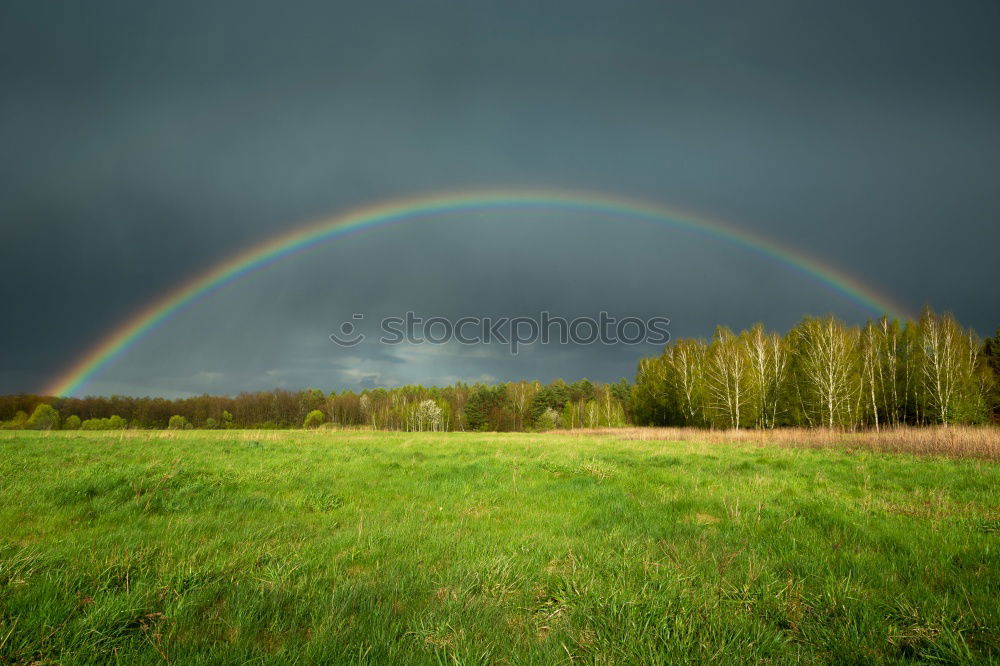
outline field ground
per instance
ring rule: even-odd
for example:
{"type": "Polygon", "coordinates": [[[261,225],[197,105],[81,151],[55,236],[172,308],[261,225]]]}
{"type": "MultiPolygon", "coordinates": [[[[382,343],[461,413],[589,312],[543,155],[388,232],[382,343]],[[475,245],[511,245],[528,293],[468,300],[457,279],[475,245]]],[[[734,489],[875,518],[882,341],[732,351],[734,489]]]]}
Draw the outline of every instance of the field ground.
{"type": "Polygon", "coordinates": [[[163,663],[666,663],[703,660],[793,662],[1000,662],[1000,467],[988,459],[881,453],[857,448],[802,448],[719,442],[625,439],[610,432],[586,436],[243,431],[125,432],[0,432],[0,663],[163,663]]]}

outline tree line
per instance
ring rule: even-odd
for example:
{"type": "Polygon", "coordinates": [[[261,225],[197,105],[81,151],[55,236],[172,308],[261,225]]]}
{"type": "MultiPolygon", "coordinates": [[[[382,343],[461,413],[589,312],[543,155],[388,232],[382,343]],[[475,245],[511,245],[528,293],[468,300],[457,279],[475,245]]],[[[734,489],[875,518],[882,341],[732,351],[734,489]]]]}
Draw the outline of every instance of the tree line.
{"type": "Polygon", "coordinates": [[[834,317],[807,317],[783,336],[757,325],[738,333],[719,326],[711,339],[679,339],[668,345],[661,356],[640,361],[633,394],[632,409],[639,424],[722,428],[771,428],[787,426],[877,429],[902,425],[975,424],[997,420],[1000,403],[996,380],[1000,375],[1000,329],[995,337],[980,340],[973,330],[964,328],[949,314],[939,315],[926,307],[918,321],[901,322],[887,317],[852,327],[834,317]]]}
{"type": "Polygon", "coordinates": [[[175,399],[123,396],[72,398],[31,395],[0,395],[0,429],[254,429],[341,427],[410,431],[525,431],[641,425],[716,428],[770,428],[792,426],[877,429],[905,425],[1000,422],[1000,331],[983,341],[948,314],[939,315],[926,308],[917,322],[884,317],[853,327],[834,317],[807,317],[783,336],[759,324],[738,333],[719,326],[711,339],[678,339],[667,345],[661,355],[640,360],[634,385],[623,379],[616,383],[519,381],[494,385],[461,383],[445,387],[408,386],[327,393],[320,390],[245,392],[235,396],[203,396],[175,399]]]}
{"type": "Polygon", "coordinates": [[[317,389],[246,392],[233,397],[208,395],[176,399],[122,396],[73,398],[30,395],[0,395],[0,429],[81,429],[85,430],[134,429],[263,429],[339,427],[411,431],[520,431],[584,427],[617,427],[632,423],[629,412],[632,386],[624,379],[612,384],[594,383],[584,379],[570,383],[558,379],[546,385],[536,381],[511,382],[495,385],[462,383],[445,387],[408,386],[327,393],[317,389]]]}

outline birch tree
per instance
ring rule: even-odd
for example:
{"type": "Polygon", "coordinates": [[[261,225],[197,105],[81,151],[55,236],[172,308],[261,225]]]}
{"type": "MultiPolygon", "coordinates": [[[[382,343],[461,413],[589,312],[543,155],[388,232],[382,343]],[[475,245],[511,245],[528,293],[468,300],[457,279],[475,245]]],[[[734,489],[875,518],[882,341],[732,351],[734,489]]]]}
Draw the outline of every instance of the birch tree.
{"type": "Polygon", "coordinates": [[[595,393],[596,395],[595,400],[599,407],[599,421],[600,425],[608,427],[619,427],[625,425],[625,414],[624,409],[621,403],[615,396],[610,385],[605,385],[598,388],[595,393]]]}
{"type": "Polygon", "coordinates": [[[878,380],[880,387],[879,393],[885,419],[891,426],[896,427],[905,420],[905,411],[904,404],[901,399],[900,374],[902,365],[901,360],[900,333],[899,322],[894,319],[890,321],[888,317],[882,316],[875,326],[881,358],[878,368],[878,380]]]}
{"type": "Polygon", "coordinates": [[[964,331],[950,314],[936,315],[929,308],[925,308],[918,323],[921,379],[927,417],[947,426],[959,418],[966,421],[978,421],[983,410],[982,387],[977,372],[980,343],[972,331],[964,331]]]}
{"type": "Polygon", "coordinates": [[[700,340],[690,340],[681,340],[672,347],[673,353],[669,361],[672,371],[673,385],[678,397],[678,403],[683,414],[687,425],[704,425],[707,421],[705,410],[705,382],[706,362],[709,347],[700,340]]]}
{"type": "Polygon", "coordinates": [[[921,383],[926,396],[928,412],[939,422],[948,426],[951,413],[961,359],[960,340],[953,321],[948,315],[937,317],[929,308],[924,308],[919,324],[921,361],[921,383]]]}
{"type": "Polygon", "coordinates": [[[706,367],[706,386],[710,405],[718,420],[728,428],[739,429],[742,425],[750,395],[749,384],[749,365],[745,348],[741,340],[725,327],[718,327],[708,350],[708,357],[706,367]]]}
{"type": "Polygon", "coordinates": [[[867,406],[870,410],[869,414],[873,422],[875,430],[879,431],[879,401],[877,395],[883,391],[881,370],[883,353],[882,346],[882,337],[874,324],[870,320],[861,331],[860,343],[862,366],[863,391],[868,402],[867,406]]]}
{"type": "Polygon", "coordinates": [[[854,352],[857,335],[855,330],[848,329],[833,317],[829,316],[821,319],[807,318],[796,328],[799,377],[804,405],[817,424],[831,428],[852,423],[854,416],[859,388],[854,352]]]}
{"type": "Polygon", "coordinates": [[[752,327],[745,337],[745,343],[749,367],[751,393],[756,403],[756,428],[774,428],[777,421],[780,400],[787,369],[787,358],[786,347],[780,336],[775,333],[768,334],[765,330],[763,324],[758,323],[752,327]]]}
{"type": "Polygon", "coordinates": [[[514,416],[514,424],[515,430],[523,430],[525,425],[525,417],[531,404],[532,399],[537,392],[539,388],[538,382],[519,381],[521,382],[513,382],[508,384],[508,391],[514,416]]]}

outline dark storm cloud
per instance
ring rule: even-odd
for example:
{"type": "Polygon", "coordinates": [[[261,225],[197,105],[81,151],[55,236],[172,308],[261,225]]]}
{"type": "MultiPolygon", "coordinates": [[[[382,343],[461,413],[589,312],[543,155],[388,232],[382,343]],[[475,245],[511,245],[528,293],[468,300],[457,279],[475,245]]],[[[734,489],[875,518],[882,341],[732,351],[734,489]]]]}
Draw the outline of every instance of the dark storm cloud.
{"type": "MultiPolygon", "coordinates": [[[[994,3],[574,3],[77,3],[6,3],[0,23],[0,221],[0,296],[4,303],[0,391],[34,390],[140,305],[227,254],[307,220],[374,201],[433,190],[496,185],[556,186],[632,195],[703,211],[821,256],[915,309],[926,301],[987,333],[998,324],[994,296],[1000,163],[999,7],[994,3]]],[[[296,258],[212,296],[146,338],[93,385],[94,391],[171,394],[311,385],[329,388],[399,382],[631,375],[641,348],[535,348],[515,359],[465,348],[335,350],[325,336],[355,311],[373,319],[411,309],[445,316],[554,313],[671,316],[674,335],[708,335],[714,324],[788,326],[805,312],[834,312],[858,322],[865,310],[761,257],[690,235],[641,228],[624,220],[489,216],[480,220],[443,219],[352,238],[296,258]]]]}

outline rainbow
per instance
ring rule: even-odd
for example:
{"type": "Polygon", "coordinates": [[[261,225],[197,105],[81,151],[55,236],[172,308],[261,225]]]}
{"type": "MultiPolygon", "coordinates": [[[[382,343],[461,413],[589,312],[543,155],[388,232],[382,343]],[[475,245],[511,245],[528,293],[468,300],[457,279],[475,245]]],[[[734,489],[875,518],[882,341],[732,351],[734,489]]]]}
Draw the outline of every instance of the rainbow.
{"type": "Polygon", "coordinates": [[[725,241],[766,256],[840,293],[877,314],[903,315],[905,310],[874,290],[831,266],[772,240],[706,217],[635,200],[588,193],[526,189],[467,191],[393,200],[360,208],[283,233],[235,254],[179,285],[138,311],[110,332],[42,391],[45,395],[68,396],[76,394],[91,380],[150,332],[196,301],[250,274],[296,254],[350,234],[448,214],[504,210],[551,210],[603,215],[663,225],[725,241]]]}

